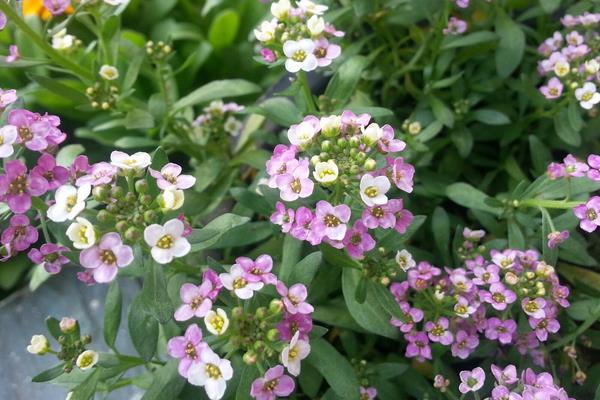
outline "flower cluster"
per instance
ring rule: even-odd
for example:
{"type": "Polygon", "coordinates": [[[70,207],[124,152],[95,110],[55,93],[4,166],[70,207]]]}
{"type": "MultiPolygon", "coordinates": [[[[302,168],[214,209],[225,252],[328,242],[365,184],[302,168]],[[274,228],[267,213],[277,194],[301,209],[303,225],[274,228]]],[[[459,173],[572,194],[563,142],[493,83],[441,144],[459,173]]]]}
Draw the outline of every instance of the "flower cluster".
{"type": "MultiPolygon", "coordinates": [[[[494,400],[501,400],[505,399],[518,400],[550,399],[563,400],[573,400],[564,389],[560,387],[554,382],[554,378],[550,373],[544,372],[537,374],[529,368],[521,372],[520,378],[518,375],[517,368],[511,364],[503,368],[491,364],[491,372],[494,377],[494,386],[490,397],[486,397],[482,394],[477,393],[483,388],[486,379],[486,375],[482,367],[478,367],[472,370],[461,371],[459,375],[461,381],[458,388],[459,392],[464,395],[471,392],[476,393],[476,396],[480,396],[494,400]]],[[[441,375],[436,375],[433,386],[442,392],[447,392],[450,382],[441,375]]]]}
{"type": "Polygon", "coordinates": [[[546,99],[553,100],[561,98],[565,90],[569,91],[568,97],[574,96],[582,108],[589,110],[593,109],[600,101],[600,93],[597,92],[598,74],[600,70],[600,64],[597,60],[598,36],[596,29],[597,25],[600,20],[600,14],[584,14],[577,17],[567,15],[562,19],[563,25],[567,28],[567,32],[554,32],[553,36],[547,39],[539,46],[538,52],[546,58],[538,62],[538,69],[541,75],[550,79],[539,89],[546,99]]]}
{"type": "Polygon", "coordinates": [[[276,211],[271,217],[272,222],[281,226],[283,232],[316,245],[323,242],[337,248],[345,248],[353,258],[361,258],[377,244],[369,231],[377,228],[394,229],[403,234],[412,221],[413,215],[403,207],[402,198],[390,198],[392,185],[407,193],[412,192],[414,168],[401,157],[393,157],[394,153],[402,151],[405,147],[405,142],[395,138],[394,129],[389,125],[380,126],[376,123],[370,123],[371,116],[367,114],[356,115],[348,110],[341,114],[323,117],[308,116],[300,123],[291,127],[287,134],[291,146],[278,145],[267,163],[268,187],[279,189],[281,200],[290,202],[311,197],[318,186],[329,194],[329,200],[319,200],[313,210],[305,205],[295,209],[286,207],[281,201],[276,204],[276,211]],[[387,156],[379,168],[376,158],[382,154],[387,156]]]}
{"type": "Polygon", "coordinates": [[[243,128],[243,123],[234,115],[244,109],[244,107],[233,102],[225,103],[219,100],[211,102],[209,106],[205,107],[202,114],[195,119],[192,124],[192,140],[202,146],[209,146],[217,147],[215,153],[222,151],[226,153],[230,153],[230,136],[239,136],[243,128]]]}
{"type": "Polygon", "coordinates": [[[443,29],[444,35],[460,35],[466,32],[468,27],[467,22],[459,18],[452,16],[449,20],[446,28],[443,29]]]}
{"type": "Polygon", "coordinates": [[[261,255],[255,260],[240,256],[227,272],[218,274],[212,269],[205,270],[201,284],[183,283],[180,292],[182,303],[177,309],[174,316],[175,320],[182,322],[201,317],[210,336],[204,338],[204,332],[196,322],[188,325],[184,335],[170,339],[168,343],[168,353],[173,357],[180,359],[179,373],[193,385],[203,386],[210,400],[221,399],[226,389],[226,382],[232,378],[234,372],[228,357],[235,353],[243,353],[243,361],[249,365],[255,365],[264,376],[255,380],[251,387],[251,397],[262,400],[289,396],[295,387],[293,379],[284,372],[296,377],[300,374],[301,362],[310,352],[309,335],[313,325],[311,315],[313,308],[307,301],[307,289],[302,283],[288,287],[272,273],[273,261],[269,255],[261,255]],[[274,299],[265,307],[249,301],[255,294],[267,286],[272,286],[280,297],[274,299]],[[228,308],[230,296],[246,302],[243,306],[228,308]],[[218,352],[227,352],[228,356],[221,358],[218,352]]]}
{"type": "MultiPolygon", "coordinates": [[[[536,363],[543,364],[543,355],[538,348],[541,342],[546,342],[551,334],[558,332],[560,325],[557,319],[559,309],[568,307],[568,288],[561,285],[553,267],[539,260],[539,254],[535,250],[523,251],[509,249],[502,251],[491,250],[490,260],[478,255],[466,259],[464,267],[443,270],[423,261],[408,271],[406,281],[392,284],[390,288],[405,316],[403,320],[392,318],[391,323],[402,331],[408,343],[405,356],[431,360],[431,344],[436,343],[450,347],[453,356],[465,359],[476,349],[483,337],[503,345],[515,344],[521,354],[530,353],[536,363]],[[527,317],[529,329],[517,329],[517,322],[521,316],[527,317]]],[[[469,236],[467,241],[474,242],[473,236],[469,236]]]]}
{"type": "Polygon", "coordinates": [[[254,30],[254,35],[262,46],[260,53],[264,61],[268,63],[273,63],[285,57],[285,67],[290,72],[295,73],[301,70],[310,71],[330,65],[341,53],[341,47],[329,41],[334,37],[343,37],[344,33],[338,30],[331,24],[326,22],[322,15],[329,7],[317,4],[309,0],[300,0],[296,2],[296,7],[292,6],[290,0],[280,0],[271,4],[271,13],[274,18],[262,22],[258,28],[254,30]]]}

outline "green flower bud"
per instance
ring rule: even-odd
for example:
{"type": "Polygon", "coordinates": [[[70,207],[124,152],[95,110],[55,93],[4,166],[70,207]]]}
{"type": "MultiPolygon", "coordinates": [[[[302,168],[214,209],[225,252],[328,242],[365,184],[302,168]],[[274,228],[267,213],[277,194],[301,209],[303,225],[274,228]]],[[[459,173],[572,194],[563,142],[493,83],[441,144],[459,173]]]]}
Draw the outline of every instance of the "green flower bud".
{"type": "Polygon", "coordinates": [[[320,160],[323,161],[327,161],[330,157],[328,153],[326,152],[321,152],[319,155],[320,160]]]}
{"type": "Polygon", "coordinates": [[[358,153],[356,156],[356,160],[360,162],[364,162],[366,159],[366,155],[363,151],[359,152],[358,153]]]}
{"type": "Polygon", "coordinates": [[[359,137],[355,136],[353,136],[352,138],[351,136],[349,143],[350,147],[355,148],[356,148],[361,144],[361,140],[359,137]]]}
{"type": "Polygon", "coordinates": [[[262,351],[265,347],[265,343],[263,341],[259,340],[257,340],[254,344],[253,346],[254,350],[258,351],[258,352],[262,351]]]}
{"type": "Polygon", "coordinates": [[[322,151],[326,152],[331,150],[332,145],[330,141],[328,140],[326,140],[321,143],[321,147],[322,151]]]}
{"type": "Polygon", "coordinates": [[[114,215],[110,213],[106,210],[100,210],[97,215],[98,222],[107,223],[114,221],[114,215]]]}
{"type": "Polygon", "coordinates": [[[124,194],[124,190],[122,187],[118,186],[114,186],[111,190],[110,193],[111,197],[118,200],[123,198],[124,194]]]}
{"type": "Polygon", "coordinates": [[[142,236],[142,235],[141,231],[137,228],[133,227],[129,227],[126,231],[124,235],[126,240],[130,241],[131,242],[137,242],[142,236]]]}
{"type": "Polygon", "coordinates": [[[243,356],[243,362],[249,365],[252,365],[256,363],[257,359],[257,353],[252,350],[248,350],[243,356]]]}
{"type": "Polygon", "coordinates": [[[267,335],[267,339],[272,342],[275,342],[279,340],[279,331],[276,329],[272,329],[268,331],[267,335]]]}
{"type": "Polygon", "coordinates": [[[255,314],[258,319],[262,319],[266,317],[267,315],[267,310],[265,307],[261,307],[256,310],[255,314]]]}
{"type": "Polygon", "coordinates": [[[109,188],[104,185],[100,185],[102,186],[97,186],[93,189],[92,193],[95,200],[98,201],[102,202],[107,200],[109,193],[109,188]]]}
{"type": "Polygon", "coordinates": [[[125,197],[125,201],[129,203],[134,203],[136,200],[137,198],[135,194],[136,193],[128,192],[125,197]]]}
{"type": "Polygon", "coordinates": [[[374,159],[368,158],[364,163],[364,169],[368,171],[372,171],[375,170],[376,166],[376,162],[374,159]]]}
{"type": "Polygon", "coordinates": [[[358,165],[352,165],[350,168],[350,173],[354,175],[354,174],[358,174],[360,171],[360,169],[358,165]]]}
{"type": "Polygon", "coordinates": [[[337,141],[337,146],[338,146],[343,149],[343,148],[347,147],[348,143],[348,141],[344,138],[339,138],[337,141]]]}
{"type": "Polygon", "coordinates": [[[135,189],[138,193],[143,194],[148,192],[149,186],[148,182],[144,179],[142,179],[135,182],[135,189]]]}
{"type": "Polygon", "coordinates": [[[149,224],[155,223],[158,217],[158,214],[153,210],[149,210],[144,213],[144,221],[149,224]]]}
{"type": "Polygon", "coordinates": [[[243,314],[243,309],[240,307],[236,307],[232,309],[232,315],[234,318],[238,318],[242,316],[243,314]]]}
{"type": "Polygon", "coordinates": [[[153,199],[152,195],[146,194],[142,195],[144,196],[140,196],[140,203],[143,205],[149,205],[152,203],[153,199]]]}
{"type": "Polygon", "coordinates": [[[118,221],[115,226],[118,232],[122,233],[126,231],[129,227],[129,225],[127,221],[121,220],[122,221],[118,221]]]}
{"type": "Polygon", "coordinates": [[[310,161],[313,166],[317,165],[321,161],[318,155],[314,155],[316,156],[312,156],[310,161]]]}
{"type": "Polygon", "coordinates": [[[141,214],[137,213],[133,216],[132,220],[135,225],[143,225],[144,223],[144,216],[141,214]]]}
{"type": "Polygon", "coordinates": [[[270,302],[269,307],[269,313],[272,314],[278,314],[282,311],[284,306],[282,301],[279,299],[274,299],[270,302]]]}

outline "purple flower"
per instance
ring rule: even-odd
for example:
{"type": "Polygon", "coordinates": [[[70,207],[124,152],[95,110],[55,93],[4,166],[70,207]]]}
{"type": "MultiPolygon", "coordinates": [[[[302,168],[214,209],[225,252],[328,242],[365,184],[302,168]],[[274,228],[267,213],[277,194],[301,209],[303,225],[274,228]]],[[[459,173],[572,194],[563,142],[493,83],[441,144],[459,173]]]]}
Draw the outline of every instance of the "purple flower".
{"type": "Polygon", "coordinates": [[[277,57],[275,53],[271,50],[267,48],[262,48],[260,51],[261,56],[262,56],[264,61],[268,63],[274,63],[277,59],[277,57]]]}
{"type": "Polygon", "coordinates": [[[2,244],[11,250],[19,251],[23,251],[27,249],[38,240],[39,235],[37,230],[32,226],[30,224],[29,218],[25,215],[13,215],[10,220],[9,225],[1,234],[1,240],[2,244]]]}
{"type": "Polygon", "coordinates": [[[12,63],[18,61],[21,57],[18,47],[15,45],[10,45],[9,48],[9,55],[5,57],[5,62],[10,63],[12,63]]]}
{"type": "Polygon", "coordinates": [[[492,262],[504,270],[510,269],[515,266],[515,261],[517,256],[517,252],[510,249],[500,252],[496,250],[492,250],[490,253],[492,257],[492,262]]]}
{"type": "Polygon", "coordinates": [[[219,293],[223,286],[223,285],[217,273],[209,268],[204,271],[202,278],[203,282],[208,281],[211,285],[211,289],[207,296],[213,301],[217,298],[219,293]]]}
{"type": "Polygon", "coordinates": [[[459,386],[459,391],[464,394],[471,392],[476,392],[481,389],[484,383],[485,379],[485,375],[484,371],[481,367],[477,367],[471,371],[461,371],[459,374],[461,380],[461,384],[459,386]]]}
{"type": "Polygon", "coordinates": [[[84,270],[86,271],[77,272],[77,279],[87,285],[90,286],[97,284],[93,276],[93,271],[91,270],[84,270]]]}
{"type": "Polygon", "coordinates": [[[46,150],[49,145],[47,138],[50,132],[53,127],[48,121],[40,117],[39,115],[23,109],[15,109],[10,112],[8,116],[8,123],[16,127],[18,132],[18,143],[24,144],[24,146],[33,151],[41,151],[46,150]]]}
{"type": "Polygon", "coordinates": [[[290,341],[297,332],[299,332],[299,338],[303,340],[308,340],[308,335],[311,331],[313,326],[312,318],[307,314],[295,313],[297,314],[291,314],[287,312],[284,312],[283,318],[277,325],[277,329],[279,333],[279,339],[283,341],[290,341]]]}
{"type": "Polygon", "coordinates": [[[552,315],[547,312],[546,317],[542,318],[538,318],[530,317],[528,321],[531,328],[534,329],[536,336],[539,340],[543,342],[548,339],[548,333],[555,333],[559,331],[560,327],[560,323],[552,315]]]}
{"type": "Polygon", "coordinates": [[[45,243],[39,249],[32,249],[28,254],[29,259],[36,264],[43,264],[44,269],[51,274],[56,274],[60,272],[63,265],[69,263],[69,259],[62,254],[64,252],[69,252],[69,248],[52,243],[45,243]]]}
{"type": "Polygon", "coordinates": [[[462,318],[469,318],[469,316],[475,313],[477,309],[477,307],[469,302],[465,297],[459,296],[457,302],[454,307],[454,310],[457,315],[462,318]]]}
{"type": "Polygon", "coordinates": [[[277,292],[281,295],[286,311],[290,314],[311,314],[314,310],[313,306],[306,302],[307,294],[307,289],[305,285],[298,283],[293,285],[288,289],[283,282],[277,282],[276,286],[277,292]]]}
{"type": "Polygon", "coordinates": [[[512,342],[513,335],[516,331],[517,325],[515,321],[511,319],[505,320],[503,321],[495,317],[491,317],[488,321],[487,327],[485,331],[485,335],[487,339],[494,340],[498,340],[502,344],[508,344],[512,342]]]}
{"type": "Polygon", "coordinates": [[[366,388],[362,386],[360,388],[360,399],[363,400],[375,400],[377,396],[377,389],[374,387],[370,387],[366,388]]]}
{"type": "MultiPolygon", "coordinates": [[[[9,105],[13,103],[18,99],[16,90],[13,89],[5,90],[0,89],[0,111],[7,107],[9,105]]],[[[0,11],[0,25],[2,22],[2,18],[1,20],[3,14],[0,11]]],[[[0,30],[2,29],[1,27],[0,30]]]]}
{"type": "Polygon", "coordinates": [[[512,385],[518,381],[516,367],[513,365],[509,365],[503,369],[502,369],[494,364],[491,364],[491,370],[499,385],[512,385]]]}
{"type": "Polygon", "coordinates": [[[182,234],[182,237],[187,237],[193,233],[193,229],[189,221],[185,216],[185,214],[181,213],[177,216],[177,219],[181,221],[184,225],[184,230],[182,234]]]}
{"type": "Polygon", "coordinates": [[[457,332],[455,341],[451,347],[452,354],[454,357],[458,357],[462,359],[466,359],[474,349],[478,347],[479,343],[479,338],[475,335],[469,335],[465,330],[461,330],[457,332]]]}
{"type": "Polygon", "coordinates": [[[349,220],[351,215],[351,210],[347,205],[343,204],[334,207],[328,201],[321,200],[316,205],[316,216],[312,226],[313,230],[322,237],[327,237],[332,240],[343,240],[346,234],[347,228],[346,224],[349,220]]]}
{"type": "Polygon", "coordinates": [[[531,317],[536,318],[545,318],[545,313],[544,308],[546,305],[546,300],[542,298],[538,298],[531,300],[528,296],[521,301],[521,306],[525,313],[531,317]]]}
{"type": "Polygon", "coordinates": [[[513,303],[516,299],[516,294],[512,291],[508,289],[501,283],[497,282],[490,285],[489,291],[480,291],[480,296],[483,301],[490,303],[495,310],[502,311],[506,309],[508,304],[513,303]]]}
{"type": "Polygon", "coordinates": [[[570,304],[567,298],[569,294],[569,289],[568,287],[557,284],[555,284],[552,289],[552,297],[554,301],[564,308],[569,308],[570,304]]]}
{"type": "Polygon", "coordinates": [[[572,155],[570,154],[565,157],[563,161],[565,166],[565,170],[566,176],[579,177],[587,176],[586,175],[589,169],[589,167],[586,163],[580,162],[572,155]]]}
{"type": "Polygon", "coordinates": [[[301,207],[296,210],[295,221],[290,233],[293,237],[299,240],[307,240],[313,245],[321,244],[323,236],[317,231],[313,230],[313,224],[315,217],[310,209],[306,207],[301,207]]]}
{"type": "Polygon", "coordinates": [[[453,0],[459,8],[467,8],[469,6],[470,0],[453,0]]]}
{"type": "Polygon", "coordinates": [[[28,176],[26,166],[19,160],[12,160],[5,163],[5,174],[0,176],[0,199],[6,202],[13,213],[21,214],[27,211],[31,208],[31,196],[40,196],[47,191],[47,183],[45,179],[33,176],[28,176]]]}
{"type": "Polygon", "coordinates": [[[278,201],[276,204],[276,211],[271,215],[270,219],[272,223],[281,226],[283,233],[288,233],[292,228],[294,224],[294,220],[295,212],[293,209],[286,209],[285,206],[282,202],[278,201]]]}
{"type": "Polygon", "coordinates": [[[88,184],[92,186],[96,186],[108,184],[112,183],[118,172],[118,168],[111,164],[106,162],[101,162],[92,165],[88,170],[86,175],[79,177],[76,181],[76,186],[82,186],[88,184]]]}
{"type": "Polygon", "coordinates": [[[262,282],[269,285],[275,285],[277,282],[277,277],[271,272],[273,265],[273,261],[270,255],[262,254],[254,261],[247,257],[239,257],[235,260],[237,265],[240,265],[245,272],[245,279],[249,282],[262,282]]]}
{"type": "Polygon", "coordinates": [[[339,45],[331,44],[328,40],[324,38],[320,38],[315,41],[315,48],[313,53],[317,59],[317,65],[322,68],[331,64],[333,60],[340,56],[341,52],[341,48],[339,45]]]}
{"type": "Polygon", "coordinates": [[[188,376],[188,372],[193,363],[200,363],[200,357],[202,352],[208,348],[208,345],[202,341],[202,331],[197,324],[191,324],[186,330],[184,336],[178,336],[170,339],[167,344],[167,351],[170,356],[175,358],[179,358],[180,362],[178,368],[179,374],[186,379],[188,376]]]}
{"type": "Polygon", "coordinates": [[[250,395],[257,400],[274,400],[278,397],[287,397],[294,391],[295,387],[294,380],[289,376],[284,374],[284,367],[281,365],[277,365],[267,370],[264,376],[253,381],[251,386],[250,395]]]}
{"type": "Polygon", "coordinates": [[[547,244],[549,248],[554,248],[565,241],[569,238],[570,234],[568,230],[565,230],[561,231],[556,231],[550,232],[547,236],[548,242],[547,244]]]}
{"type": "Polygon", "coordinates": [[[365,127],[369,122],[372,117],[368,114],[364,113],[359,115],[358,116],[351,111],[345,110],[347,111],[343,111],[341,115],[342,129],[347,135],[351,135],[361,131],[361,128],[365,127]]]}
{"type": "Polygon", "coordinates": [[[448,330],[449,324],[449,320],[445,317],[440,317],[436,323],[432,321],[427,321],[425,324],[425,328],[428,333],[429,339],[433,342],[438,342],[444,345],[449,345],[453,342],[454,338],[452,333],[448,330]]]}
{"type": "Polygon", "coordinates": [[[278,176],[286,174],[294,170],[299,162],[295,157],[298,149],[294,146],[287,146],[279,144],[280,145],[275,146],[272,157],[267,161],[266,166],[267,174],[271,177],[268,182],[268,186],[275,189],[277,186],[276,180],[278,176]]]}
{"type": "Polygon", "coordinates": [[[408,302],[403,302],[399,304],[405,318],[405,322],[395,318],[391,319],[390,323],[394,326],[398,327],[400,331],[404,333],[408,333],[412,331],[416,323],[422,321],[424,316],[423,311],[417,308],[412,308],[408,302]]]}
{"type": "Polygon", "coordinates": [[[409,211],[405,209],[402,209],[395,212],[396,222],[394,228],[397,232],[401,234],[405,233],[412,222],[414,218],[413,214],[409,211]]]}
{"type": "Polygon", "coordinates": [[[75,182],[79,178],[83,176],[88,174],[90,170],[90,167],[87,156],[83,155],[78,155],[75,159],[69,168],[70,179],[75,182]]]}
{"type": "Polygon", "coordinates": [[[402,199],[393,199],[388,201],[388,203],[384,205],[375,206],[367,208],[363,211],[361,218],[362,223],[369,229],[375,229],[379,227],[386,229],[393,228],[396,224],[396,213],[398,210],[402,210],[402,199]]]}
{"type": "Polygon", "coordinates": [[[150,175],[156,179],[157,179],[157,186],[162,190],[167,190],[188,189],[194,185],[196,181],[196,178],[190,175],[181,174],[182,170],[182,167],[173,163],[168,163],[159,171],[149,168],[150,175]]]}
{"type": "Polygon", "coordinates": [[[117,274],[119,268],[127,267],[134,260],[133,251],[130,246],[124,245],[119,234],[114,232],[110,232],[103,235],[98,245],[83,250],[80,254],[80,263],[84,268],[93,269],[93,276],[96,282],[101,283],[105,283],[113,281],[117,274]]]}
{"type": "Polygon", "coordinates": [[[63,14],[66,10],[71,4],[71,0],[43,0],[43,4],[46,9],[54,16],[58,15],[63,14]]]}
{"type": "Polygon", "coordinates": [[[276,178],[276,184],[280,191],[280,196],[283,201],[293,201],[299,198],[304,198],[308,197],[313,193],[314,187],[314,182],[309,177],[310,172],[309,169],[309,163],[308,159],[300,159],[296,167],[291,172],[280,175],[276,178]]]}
{"type": "Polygon", "coordinates": [[[405,354],[405,356],[410,358],[417,357],[418,361],[423,361],[426,359],[432,359],[431,347],[429,345],[429,338],[425,332],[412,332],[404,336],[408,343],[405,354]]]}
{"type": "Polygon", "coordinates": [[[499,270],[500,270],[498,266],[494,264],[489,264],[486,268],[478,266],[473,269],[473,272],[476,278],[473,278],[473,282],[477,285],[485,285],[494,283],[499,282],[500,278],[499,277],[499,270]]]}
{"type": "Polygon", "coordinates": [[[393,159],[389,156],[387,159],[388,168],[392,167],[391,168],[390,178],[397,188],[406,192],[411,193],[413,189],[413,178],[415,170],[411,164],[405,163],[404,158],[400,157],[393,159]]]}
{"type": "Polygon", "coordinates": [[[566,172],[564,164],[552,162],[548,165],[546,174],[550,180],[555,180],[559,178],[566,176],[566,172]]]}
{"type": "Polygon", "coordinates": [[[54,190],[66,183],[69,178],[69,172],[66,168],[57,165],[53,156],[46,153],[40,156],[35,167],[32,170],[30,176],[47,180],[46,181],[48,190],[54,190]]]}
{"type": "Polygon", "coordinates": [[[180,289],[180,297],[183,303],[175,312],[174,317],[175,321],[186,321],[194,317],[202,318],[211,310],[213,303],[209,296],[209,294],[213,287],[211,281],[206,280],[199,286],[189,283],[184,283],[180,289]]]}
{"type": "Polygon", "coordinates": [[[561,81],[556,77],[552,77],[548,82],[549,83],[545,86],[540,87],[540,92],[544,95],[546,99],[555,99],[561,96],[563,91],[563,85],[561,81]]]}
{"type": "MultiPolygon", "coordinates": [[[[589,233],[594,232],[600,224],[600,196],[594,196],[586,202],[587,203],[576,206],[573,211],[576,217],[580,219],[580,228],[589,233]]],[[[2,186],[0,183],[0,189],[2,186]]]]}
{"type": "Polygon", "coordinates": [[[368,230],[360,220],[355,222],[352,228],[347,231],[343,243],[349,254],[352,258],[359,259],[363,257],[364,253],[373,249],[376,243],[372,236],[368,234],[368,230]]]}
{"type": "Polygon", "coordinates": [[[443,29],[443,34],[448,36],[449,35],[459,35],[465,33],[467,29],[468,25],[464,20],[454,17],[450,17],[446,28],[443,29]]]}
{"type": "Polygon", "coordinates": [[[588,178],[593,180],[596,181],[600,181],[600,155],[590,154],[587,159],[587,162],[590,168],[587,173],[588,178]]]}
{"type": "Polygon", "coordinates": [[[381,128],[383,133],[381,137],[378,141],[378,147],[381,152],[386,153],[394,153],[403,151],[407,144],[403,141],[395,138],[394,130],[388,123],[381,128]]]}

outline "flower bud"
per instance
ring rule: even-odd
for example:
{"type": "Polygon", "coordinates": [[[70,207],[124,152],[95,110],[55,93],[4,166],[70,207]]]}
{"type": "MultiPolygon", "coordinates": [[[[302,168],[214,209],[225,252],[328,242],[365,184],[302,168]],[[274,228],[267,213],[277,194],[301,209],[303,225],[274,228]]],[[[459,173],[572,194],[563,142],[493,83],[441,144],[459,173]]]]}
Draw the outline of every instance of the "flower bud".
{"type": "Polygon", "coordinates": [[[76,364],[83,372],[90,369],[97,364],[99,357],[98,353],[92,350],[86,350],[77,357],[76,364]]]}
{"type": "Polygon", "coordinates": [[[142,235],[141,231],[137,228],[133,227],[129,227],[126,231],[124,235],[126,240],[130,242],[135,242],[139,241],[142,236],[142,235]]]}
{"type": "Polygon", "coordinates": [[[115,226],[118,232],[123,233],[129,228],[129,225],[127,221],[121,220],[122,221],[118,221],[115,226]]]}
{"type": "Polygon", "coordinates": [[[420,122],[416,121],[411,123],[408,125],[408,133],[412,135],[416,135],[420,133],[422,129],[420,122]]]}
{"type": "Polygon", "coordinates": [[[348,143],[348,141],[344,138],[339,138],[337,141],[337,146],[338,146],[343,149],[347,147],[348,143]]]}
{"type": "Polygon", "coordinates": [[[512,272],[510,272],[510,271],[506,273],[504,278],[505,278],[506,283],[510,285],[514,285],[518,283],[518,276],[512,272]]]}
{"type": "Polygon", "coordinates": [[[134,224],[138,225],[142,225],[144,222],[144,218],[142,214],[136,213],[134,215],[132,220],[134,224]]]}
{"type": "Polygon", "coordinates": [[[320,119],[321,133],[326,137],[332,138],[339,135],[341,127],[341,117],[333,115],[328,117],[323,117],[320,119]]]}
{"type": "Polygon", "coordinates": [[[366,159],[363,166],[366,171],[372,171],[376,169],[376,162],[374,159],[370,158],[369,158],[367,159],[366,159]]]}
{"type": "Polygon", "coordinates": [[[366,159],[366,155],[365,153],[361,151],[362,152],[358,152],[356,156],[356,160],[359,162],[364,162],[366,159]]]}
{"type": "Polygon", "coordinates": [[[272,342],[275,342],[279,340],[279,332],[277,329],[273,328],[274,329],[270,329],[267,333],[267,339],[272,342]]]}
{"type": "Polygon", "coordinates": [[[93,188],[92,194],[95,200],[98,201],[102,201],[100,202],[107,200],[108,196],[110,192],[109,188],[105,185],[100,185],[102,186],[97,186],[93,188]]]}
{"type": "Polygon", "coordinates": [[[92,336],[90,335],[84,335],[82,338],[82,343],[85,345],[90,344],[92,341],[92,336]]]}
{"type": "Polygon", "coordinates": [[[324,162],[328,160],[329,160],[330,156],[327,152],[321,152],[319,155],[320,160],[322,160],[324,162]]]}
{"type": "Polygon", "coordinates": [[[350,147],[355,148],[357,148],[360,144],[360,138],[356,136],[354,136],[350,138],[349,143],[350,147]]]}
{"type": "Polygon", "coordinates": [[[312,166],[314,167],[315,166],[321,161],[318,155],[313,155],[315,156],[312,156],[310,161],[312,166]]]}
{"type": "Polygon", "coordinates": [[[283,310],[284,306],[283,302],[279,299],[272,299],[269,305],[269,310],[270,314],[277,314],[281,312],[283,310]]]}
{"type": "Polygon", "coordinates": [[[158,215],[156,211],[152,210],[149,210],[144,213],[144,221],[149,224],[155,223],[158,217],[158,215]]]}
{"type": "Polygon", "coordinates": [[[42,355],[46,354],[49,350],[49,343],[44,335],[34,335],[31,339],[30,345],[27,346],[27,351],[31,354],[42,355]]]}
{"type": "Polygon", "coordinates": [[[123,198],[124,194],[124,189],[120,186],[115,186],[111,188],[110,193],[111,197],[118,200],[123,198]]]}
{"type": "Polygon", "coordinates": [[[139,199],[141,204],[147,206],[151,204],[153,200],[153,198],[152,196],[148,194],[141,195],[139,199]]]}
{"type": "Polygon", "coordinates": [[[158,203],[160,207],[163,211],[170,211],[179,209],[183,205],[184,201],[184,194],[183,190],[165,190],[159,195],[158,199],[158,203]]]}
{"type": "Polygon", "coordinates": [[[69,317],[63,317],[60,322],[59,325],[60,328],[63,333],[67,334],[72,332],[76,330],[77,324],[77,320],[74,319],[69,317]]]}
{"type": "Polygon", "coordinates": [[[252,350],[250,350],[243,354],[243,362],[249,365],[255,364],[257,360],[257,354],[252,350]]]}
{"type": "Polygon", "coordinates": [[[149,186],[148,182],[144,179],[142,179],[135,182],[135,189],[138,193],[143,194],[148,192],[149,186]]]}
{"type": "Polygon", "coordinates": [[[232,316],[236,318],[238,318],[242,316],[243,314],[244,313],[242,308],[240,307],[236,307],[232,309],[232,316]]]}
{"type": "Polygon", "coordinates": [[[114,215],[105,210],[100,210],[97,215],[97,218],[99,222],[105,223],[112,222],[114,219],[114,215]]]}
{"type": "Polygon", "coordinates": [[[321,147],[322,151],[327,152],[331,150],[332,146],[331,142],[328,140],[326,140],[321,143],[321,147]]]}
{"type": "Polygon", "coordinates": [[[583,371],[579,370],[578,370],[575,375],[575,380],[577,384],[582,385],[583,385],[587,378],[587,376],[583,371]]]}
{"type": "Polygon", "coordinates": [[[258,319],[262,319],[266,317],[267,315],[267,310],[265,307],[261,307],[256,310],[255,314],[258,319]]]}

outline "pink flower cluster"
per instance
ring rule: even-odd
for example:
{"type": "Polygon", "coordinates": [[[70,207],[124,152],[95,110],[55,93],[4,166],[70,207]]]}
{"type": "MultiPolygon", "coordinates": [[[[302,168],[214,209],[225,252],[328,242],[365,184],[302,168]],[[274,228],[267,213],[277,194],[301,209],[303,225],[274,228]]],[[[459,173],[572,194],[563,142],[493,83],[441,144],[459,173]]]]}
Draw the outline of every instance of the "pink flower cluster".
{"type": "Polygon", "coordinates": [[[375,123],[370,123],[371,117],[367,114],[356,115],[349,111],[344,111],[341,115],[319,118],[310,115],[287,131],[291,146],[277,145],[266,167],[269,187],[278,189],[282,200],[288,202],[311,198],[318,186],[327,193],[327,200],[319,200],[314,208],[304,206],[289,208],[282,202],[276,203],[276,211],[271,217],[272,222],[282,227],[282,231],[314,245],[325,243],[337,248],[345,248],[353,258],[360,258],[377,245],[370,231],[378,228],[395,230],[403,234],[412,221],[414,215],[404,208],[402,199],[388,197],[393,184],[400,190],[408,193],[412,192],[414,168],[401,157],[391,156],[405,148],[405,142],[395,138],[393,127],[386,125],[382,127],[375,123]],[[385,164],[378,168],[375,159],[378,153],[387,155],[385,164]]]}
{"type": "MultiPolygon", "coordinates": [[[[546,372],[536,374],[532,369],[528,368],[521,372],[520,378],[518,375],[517,368],[511,364],[503,368],[491,364],[491,372],[494,377],[494,386],[489,397],[482,394],[477,395],[494,400],[536,400],[540,399],[573,400],[564,389],[555,384],[554,380],[551,374],[546,372]]],[[[460,383],[458,389],[463,396],[468,393],[478,393],[484,385],[486,379],[486,375],[482,367],[478,367],[472,370],[461,371],[459,375],[460,379],[460,383]]],[[[437,375],[434,381],[434,386],[442,391],[447,391],[447,385],[439,382],[447,382],[443,376],[437,375]]]]}
{"type": "MultiPolygon", "coordinates": [[[[273,399],[290,395],[295,386],[293,379],[285,374],[285,369],[290,375],[297,376],[300,372],[301,360],[307,357],[310,352],[309,335],[313,326],[311,315],[314,309],[306,300],[308,295],[306,285],[296,284],[288,287],[272,273],[273,261],[269,255],[261,255],[255,260],[240,256],[227,272],[218,274],[211,269],[205,270],[200,286],[189,282],[182,285],[180,292],[182,303],[175,312],[174,318],[178,321],[188,321],[195,318],[203,318],[208,331],[228,342],[228,346],[244,353],[244,363],[258,365],[260,370],[266,365],[276,365],[267,370],[263,377],[256,379],[251,386],[251,397],[262,400],[273,399]],[[248,300],[267,285],[272,286],[280,297],[272,300],[268,308],[262,307],[255,308],[240,307],[232,309],[230,316],[217,305],[225,289],[240,300],[248,300]],[[252,315],[250,309],[256,309],[252,315]]],[[[188,327],[184,336],[172,338],[167,345],[170,356],[181,359],[178,372],[191,383],[197,385],[201,381],[197,375],[204,370],[195,368],[205,362],[205,353],[214,358],[219,349],[202,340],[203,330],[195,323],[188,327]]],[[[210,398],[209,388],[205,387],[210,398]]]]}
{"type": "Polygon", "coordinates": [[[431,346],[435,343],[451,347],[452,356],[465,359],[478,347],[481,340],[486,339],[495,341],[502,345],[515,345],[521,354],[530,353],[537,363],[544,364],[543,355],[538,349],[540,342],[546,342],[551,334],[558,332],[560,325],[557,319],[559,309],[568,307],[568,288],[561,285],[552,267],[539,260],[539,255],[535,250],[523,251],[509,249],[502,251],[492,250],[489,260],[479,255],[465,261],[464,267],[454,269],[438,268],[426,262],[421,262],[414,268],[409,270],[406,282],[391,284],[390,290],[396,299],[405,317],[402,321],[393,317],[391,323],[402,331],[408,343],[405,356],[422,360],[432,359],[431,346]],[[523,313],[527,317],[529,328],[526,332],[517,330],[517,322],[523,313]]]}

